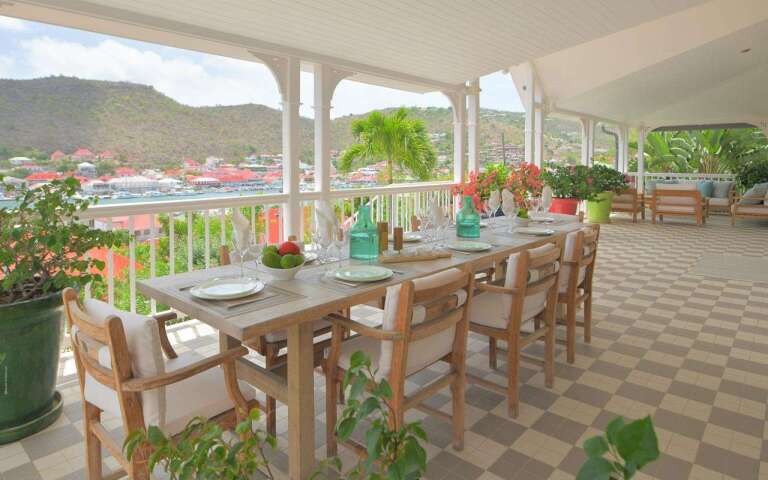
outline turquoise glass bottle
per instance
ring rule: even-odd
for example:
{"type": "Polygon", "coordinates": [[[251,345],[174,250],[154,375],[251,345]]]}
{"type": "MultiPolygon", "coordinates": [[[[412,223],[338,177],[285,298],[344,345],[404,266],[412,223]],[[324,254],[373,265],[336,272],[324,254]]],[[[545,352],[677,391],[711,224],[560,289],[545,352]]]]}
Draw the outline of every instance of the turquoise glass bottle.
{"type": "Polygon", "coordinates": [[[379,236],[377,226],[373,222],[371,218],[370,207],[366,205],[361,205],[358,211],[357,221],[350,231],[350,256],[352,259],[365,260],[374,260],[378,258],[379,250],[379,236]]]}
{"type": "Polygon", "coordinates": [[[480,216],[475,209],[473,200],[471,196],[465,195],[463,197],[461,209],[458,213],[456,218],[457,232],[457,236],[463,238],[480,238],[480,216]]]}

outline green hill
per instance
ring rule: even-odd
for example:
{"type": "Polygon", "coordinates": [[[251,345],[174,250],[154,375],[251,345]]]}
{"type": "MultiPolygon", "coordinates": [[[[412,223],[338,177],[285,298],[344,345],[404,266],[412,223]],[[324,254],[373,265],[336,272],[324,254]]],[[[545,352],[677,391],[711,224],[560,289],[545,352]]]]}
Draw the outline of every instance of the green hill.
{"type": "MultiPolygon", "coordinates": [[[[0,148],[0,153],[35,149],[46,155],[58,149],[68,153],[85,146],[95,152],[109,150],[117,154],[121,161],[142,166],[177,166],[182,158],[191,157],[199,160],[211,155],[233,160],[252,152],[277,153],[281,151],[281,111],[261,105],[251,104],[234,106],[192,107],[181,104],[148,86],[131,83],[85,80],[68,77],[50,77],[30,80],[14,80],[0,79],[0,148]]],[[[522,144],[523,114],[483,109],[481,113],[481,143],[487,148],[491,143],[500,141],[503,132],[506,144],[522,144]]],[[[436,133],[436,144],[441,153],[449,154],[452,147],[452,111],[448,108],[411,108],[411,114],[425,120],[431,133],[436,133]]],[[[547,120],[547,147],[551,150],[563,145],[578,152],[578,127],[576,123],[553,118],[547,120]]],[[[348,126],[359,114],[335,119],[332,123],[332,147],[340,151],[352,141],[348,126]]],[[[313,120],[302,117],[300,129],[303,161],[311,159],[313,146],[313,120]]]]}

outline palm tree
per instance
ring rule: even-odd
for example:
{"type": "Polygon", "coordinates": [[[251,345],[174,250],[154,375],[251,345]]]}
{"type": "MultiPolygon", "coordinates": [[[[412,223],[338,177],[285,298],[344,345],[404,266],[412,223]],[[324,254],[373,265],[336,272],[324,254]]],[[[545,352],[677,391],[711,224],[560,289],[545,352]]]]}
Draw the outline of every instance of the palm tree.
{"type": "Polygon", "coordinates": [[[357,143],[349,146],[339,158],[338,167],[340,171],[347,172],[357,165],[366,165],[382,160],[386,160],[386,179],[388,184],[392,184],[394,179],[394,167],[408,171],[421,180],[426,180],[430,178],[436,164],[436,152],[430,141],[424,120],[407,118],[408,110],[403,107],[389,115],[376,111],[369,114],[368,118],[355,120],[351,126],[352,133],[357,143]]]}

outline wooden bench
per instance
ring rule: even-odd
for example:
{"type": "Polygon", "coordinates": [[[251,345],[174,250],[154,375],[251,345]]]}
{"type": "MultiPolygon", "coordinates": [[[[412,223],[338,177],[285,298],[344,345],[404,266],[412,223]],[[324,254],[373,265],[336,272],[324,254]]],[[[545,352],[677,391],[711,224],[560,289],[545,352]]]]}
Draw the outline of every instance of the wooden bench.
{"type": "Polygon", "coordinates": [[[708,199],[702,196],[696,184],[674,184],[670,185],[657,186],[654,190],[652,195],[650,204],[652,216],[652,223],[656,223],[657,216],[661,222],[664,216],[691,216],[695,217],[697,225],[703,225],[706,221],[708,214],[708,199]]]}
{"type": "Polygon", "coordinates": [[[645,208],[643,195],[637,192],[636,188],[628,188],[623,192],[614,196],[614,197],[611,209],[612,212],[622,212],[632,214],[633,223],[637,223],[637,215],[640,214],[642,219],[645,220],[645,208]]]}

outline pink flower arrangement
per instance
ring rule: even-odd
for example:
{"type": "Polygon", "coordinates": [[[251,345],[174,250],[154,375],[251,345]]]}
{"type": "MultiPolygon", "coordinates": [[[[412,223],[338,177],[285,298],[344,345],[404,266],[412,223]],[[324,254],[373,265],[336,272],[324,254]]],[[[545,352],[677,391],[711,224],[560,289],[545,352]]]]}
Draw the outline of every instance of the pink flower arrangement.
{"type": "Polygon", "coordinates": [[[527,163],[523,163],[516,167],[511,169],[505,187],[514,195],[516,203],[526,209],[530,209],[530,199],[541,195],[544,183],[540,177],[541,173],[541,169],[533,164],[527,163]]]}

